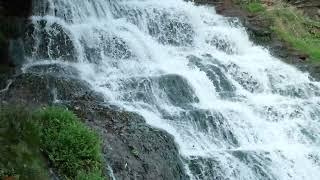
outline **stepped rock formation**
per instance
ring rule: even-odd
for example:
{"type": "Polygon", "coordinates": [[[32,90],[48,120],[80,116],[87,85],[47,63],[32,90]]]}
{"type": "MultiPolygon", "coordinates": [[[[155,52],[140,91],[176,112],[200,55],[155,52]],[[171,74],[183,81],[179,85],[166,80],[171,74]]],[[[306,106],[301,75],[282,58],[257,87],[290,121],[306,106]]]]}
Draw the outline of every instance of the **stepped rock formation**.
{"type": "Polygon", "coordinates": [[[320,177],[319,150],[320,83],[309,75],[275,57],[264,47],[256,45],[258,39],[251,38],[261,35],[270,36],[269,32],[264,32],[264,28],[252,25],[258,19],[250,19],[250,24],[245,23],[247,19],[241,20],[245,15],[228,1],[224,1],[216,11],[229,16],[225,17],[215,13],[213,7],[200,6],[181,0],[85,0],[34,0],[30,20],[26,25],[23,35],[19,34],[11,46],[11,56],[21,60],[13,73],[1,77],[0,105],[23,104],[29,107],[35,107],[51,105],[63,105],[74,111],[86,124],[97,131],[104,141],[103,150],[106,162],[105,173],[112,179],[178,180],[199,179],[236,180],[240,179],[293,180],[307,179],[314,180],[320,177]]]}

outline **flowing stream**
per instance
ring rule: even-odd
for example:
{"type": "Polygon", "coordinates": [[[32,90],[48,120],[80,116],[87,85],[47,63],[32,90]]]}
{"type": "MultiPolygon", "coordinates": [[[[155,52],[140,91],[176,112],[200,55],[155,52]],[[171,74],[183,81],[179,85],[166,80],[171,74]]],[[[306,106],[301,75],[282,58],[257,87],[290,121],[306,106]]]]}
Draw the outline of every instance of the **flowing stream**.
{"type": "Polygon", "coordinates": [[[24,70],[36,65],[58,64],[63,66],[76,68],[80,72],[79,77],[89,83],[94,90],[103,93],[107,102],[142,115],[151,126],[162,129],[173,135],[183,161],[185,169],[190,179],[213,180],[316,180],[320,178],[320,83],[311,80],[309,76],[275,58],[265,48],[252,44],[245,30],[236,18],[227,18],[216,14],[214,7],[196,6],[192,3],[179,0],[34,0],[32,27],[25,42],[28,62],[24,70]]]}

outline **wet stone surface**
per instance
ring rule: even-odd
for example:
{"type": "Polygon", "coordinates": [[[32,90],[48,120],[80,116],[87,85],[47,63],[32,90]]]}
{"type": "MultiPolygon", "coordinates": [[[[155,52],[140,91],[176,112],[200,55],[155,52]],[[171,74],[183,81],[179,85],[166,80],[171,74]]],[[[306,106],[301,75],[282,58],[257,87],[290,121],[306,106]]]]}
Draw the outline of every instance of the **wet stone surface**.
{"type": "MultiPolygon", "coordinates": [[[[74,111],[81,119],[100,134],[103,140],[103,150],[107,165],[111,167],[116,178],[123,179],[186,179],[187,175],[185,173],[179,153],[172,136],[165,132],[151,127],[147,125],[143,117],[116,107],[107,105],[102,96],[98,93],[93,92],[88,84],[78,79],[73,78],[72,72],[77,72],[59,65],[45,65],[30,67],[28,73],[19,75],[12,77],[12,83],[6,91],[0,93],[1,105],[16,104],[25,105],[30,107],[34,107],[52,105],[63,105],[74,111]],[[60,73],[60,76],[55,75],[60,73]]],[[[110,173],[106,167],[106,174],[110,173]]]]}

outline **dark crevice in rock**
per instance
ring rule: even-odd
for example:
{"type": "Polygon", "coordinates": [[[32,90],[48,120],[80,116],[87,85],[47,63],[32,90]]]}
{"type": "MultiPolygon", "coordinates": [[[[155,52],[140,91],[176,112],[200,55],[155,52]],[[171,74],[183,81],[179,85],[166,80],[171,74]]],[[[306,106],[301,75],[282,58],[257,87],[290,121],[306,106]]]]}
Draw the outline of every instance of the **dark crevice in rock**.
{"type": "Polygon", "coordinates": [[[17,0],[2,0],[0,3],[0,67],[6,66],[13,67],[21,64],[20,59],[17,63],[17,57],[11,57],[10,49],[17,44],[13,44],[16,42],[12,42],[12,39],[20,39],[23,35],[25,31],[25,26],[31,13],[32,5],[32,0],[23,0],[25,1],[17,0]]]}

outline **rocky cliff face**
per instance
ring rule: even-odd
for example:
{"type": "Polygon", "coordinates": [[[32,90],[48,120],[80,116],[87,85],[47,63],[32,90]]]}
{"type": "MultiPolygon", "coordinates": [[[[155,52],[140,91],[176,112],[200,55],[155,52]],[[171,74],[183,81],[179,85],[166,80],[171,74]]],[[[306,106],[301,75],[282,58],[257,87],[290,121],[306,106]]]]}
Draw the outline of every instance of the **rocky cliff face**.
{"type": "Polygon", "coordinates": [[[15,58],[9,56],[10,46],[10,40],[14,39],[16,40],[20,38],[23,34],[25,30],[25,25],[27,22],[28,18],[31,13],[32,5],[32,0],[26,0],[22,1],[18,0],[11,0],[9,1],[1,1],[0,4],[0,65],[9,65],[14,66],[19,64],[15,58]]]}
{"type": "Polygon", "coordinates": [[[318,0],[285,0],[300,9],[302,9],[305,13],[306,14],[313,18],[318,19],[320,19],[320,1],[318,0]]]}
{"type": "MultiPolygon", "coordinates": [[[[269,19],[263,16],[256,15],[249,12],[241,6],[241,2],[246,0],[195,0],[193,1],[199,4],[203,4],[214,5],[217,12],[218,13],[225,16],[235,18],[233,17],[239,18],[242,23],[245,27],[252,41],[260,45],[267,47],[271,52],[275,56],[279,58],[285,62],[294,65],[301,70],[309,72],[314,79],[320,80],[320,72],[319,74],[320,65],[317,63],[306,63],[308,58],[306,54],[291,47],[288,43],[283,41],[271,28],[272,24],[269,19]]],[[[320,9],[319,11],[320,4],[320,0],[282,0],[283,2],[290,3],[296,7],[301,9],[308,15],[313,18],[318,18],[320,21],[320,9]]],[[[272,4],[277,0],[261,0],[265,5],[272,4]]]]}

